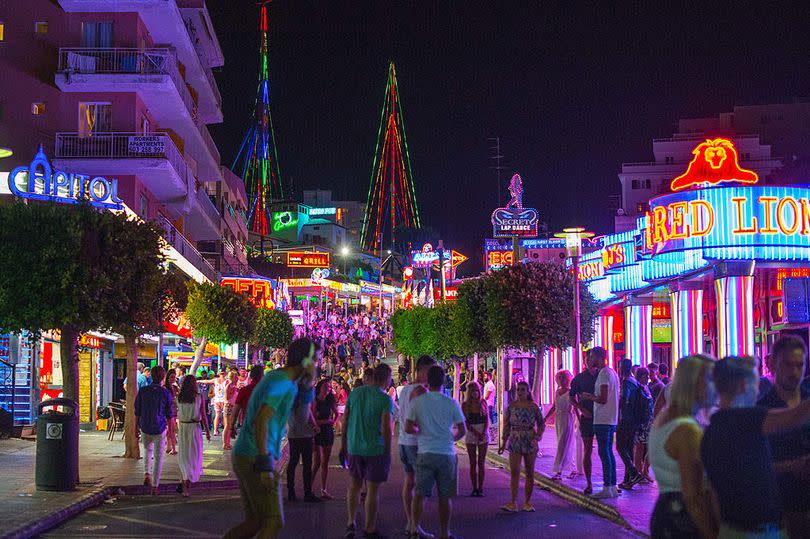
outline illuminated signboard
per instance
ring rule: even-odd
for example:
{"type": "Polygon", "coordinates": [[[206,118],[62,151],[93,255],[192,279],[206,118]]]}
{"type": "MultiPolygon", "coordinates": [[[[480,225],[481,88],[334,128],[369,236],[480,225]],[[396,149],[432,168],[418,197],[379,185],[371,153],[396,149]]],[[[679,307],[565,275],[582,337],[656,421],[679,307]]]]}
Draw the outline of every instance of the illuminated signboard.
{"type": "MultiPolygon", "coordinates": [[[[457,299],[458,295],[457,287],[446,287],[445,292],[445,299],[450,301],[454,301],[457,299]]],[[[434,300],[441,301],[441,287],[436,287],[432,290],[434,290],[434,300]]]]}
{"type": "Polygon", "coordinates": [[[321,268],[330,266],[330,253],[326,252],[287,252],[287,267],[305,267],[310,268],[321,267],[321,268]]]}
{"type": "Polygon", "coordinates": [[[578,267],[578,280],[590,280],[604,276],[604,268],[601,260],[594,260],[596,261],[581,262],[578,267]]]}
{"type": "Polygon", "coordinates": [[[508,187],[511,197],[506,207],[496,209],[492,214],[491,219],[494,237],[534,237],[538,235],[538,212],[532,208],[524,208],[522,204],[522,195],[523,191],[522,180],[519,174],[514,174],[508,187]]]}
{"type": "Polygon", "coordinates": [[[117,179],[109,179],[103,177],[64,172],[60,170],[53,170],[41,147],[28,167],[17,167],[8,174],[8,185],[10,190],[14,195],[24,198],[74,204],[84,202],[96,207],[122,210],[123,202],[118,196],[118,186],[117,179]]]}
{"type": "Polygon", "coordinates": [[[79,341],[79,346],[85,348],[102,348],[102,342],[99,337],[87,334],[81,334],[79,341]]]}
{"type": "Polygon", "coordinates": [[[683,174],[673,179],[670,187],[673,192],[698,186],[715,185],[728,182],[735,182],[753,184],[758,182],[758,176],[755,172],[740,168],[737,151],[732,141],[724,138],[708,139],[692,151],[694,157],[683,174]]]}
{"type": "MultiPolygon", "coordinates": [[[[412,266],[416,268],[424,268],[433,266],[434,263],[438,263],[439,259],[439,251],[434,251],[432,244],[427,243],[423,246],[421,251],[411,251],[412,266]]],[[[452,258],[452,251],[444,249],[444,260],[449,262],[452,258]]]]}
{"type": "Polygon", "coordinates": [[[312,272],[311,278],[314,283],[319,284],[323,280],[328,278],[330,274],[329,268],[314,268],[312,272]]]}
{"type": "Polygon", "coordinates": [[[452,249],[451,254],[451,266],[456,267],[462,263],[468,260],[468,257],[452,249]]]}
{"type": "Polygon", "coordinates": [[[635,261],[635,247],[632,243],[622,243],[607,245],[602,252],[602,260],[603,266],[606,271],[615,268],[627,265],[635,261]]]}
{"type": "Polygon", "coordinates": [[[323,208],[310,208],[308,212],[309,216],[314,216],[335,215],[337,212],[337,208],[333,207],[325,207],[323,208]]]}
{"type": "Polygon", "coordinates": [[[220,285],[229,287],[237,292],[248,296],[251,302],[257,307],[274,308],[275,304],[273,300],[273,284],[271,280],[259,277],[223,276],[220,281],[220,285]]]}
{"type": "Polygon", "coordinates": [[[272,214],[273,228],[274,233],[290,228],[297,227],[298,223],[298,216],[289,211],[285,211],[283,212],[276,212],[272,214]]]}
{"type": "Polygon", "coordinates": [[[486,256],[487,256],[486,265],[489,270],[498,270],[504,267],[514,265],[514,253],[510,250],[508,251],[489,251],[486,256]]]}
{"type": "Polygon", "coordinates": [[[799,257],[806,260],[810,243],[810,192],[803,187],[752,186],[748,187],[721,187],[687,191],[661,196],[651,200],[645,232],[645,250],[653,256],[665,253],[702,248],[704,258],[765,260],[799,257]],[[778,248],[778,253],[771,248],[778,248]]]}

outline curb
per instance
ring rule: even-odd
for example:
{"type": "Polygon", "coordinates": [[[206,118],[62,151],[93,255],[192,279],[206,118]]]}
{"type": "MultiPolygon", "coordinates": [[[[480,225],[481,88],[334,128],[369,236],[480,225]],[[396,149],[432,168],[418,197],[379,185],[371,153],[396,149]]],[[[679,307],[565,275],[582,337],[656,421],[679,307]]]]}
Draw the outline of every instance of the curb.
{"type": "MultiPolygon", "coordinates": [[[[642,537],[648,537],[648,534],[631,526],[622,516],[617,509],[591,497],[551,479],[545,475],[535,471],[535,485],[573,504],[583,508],[601,517],[611,521],[642,537]]],[[[508,469],[509,464],[506,458],[488,451],[487,459],[491,464],[495,464],[508,469]]]]}
{"type": "MultiPolygon", "coordinates": [[[[142,485],[124,485],[103,487],[94,489],[75,502],[63,508],[26,523],[14,529],[0,535],[0,539],[29,539],[42,534],[58,526],[85,511],[99,506],[109,499],[119,495],[145,495],[150,493],[150,488],[142,485]]],[[[195,489],[212,490],[224,490],[238,487],[238,479],[225,479],[217,480],[202,481],[195,483],[195,489]]],[[[289,454],[286,438],[279,463],[280,468],[286,465],[289,454]]],[[[170,483],[160,487],[160,492],[169,493],[175,489],[170,483]]]]}

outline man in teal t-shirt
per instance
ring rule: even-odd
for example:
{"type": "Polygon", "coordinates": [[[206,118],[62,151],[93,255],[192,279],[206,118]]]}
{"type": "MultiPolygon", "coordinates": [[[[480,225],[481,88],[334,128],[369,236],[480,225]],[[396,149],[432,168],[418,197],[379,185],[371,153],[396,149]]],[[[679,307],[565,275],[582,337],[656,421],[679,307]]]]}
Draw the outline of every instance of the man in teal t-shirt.
{"type": "Polygon", "coordinates": [[[283,512],[281,502],[279,475],[275,468],[275,463],[280,457],[281,443],[293,403],[298,392],[299,385],[308,389],[314,376],[316,347],[308,338],[302,338],[292,342],[288,350],[286,366],[266,374],[253,391],[245,412],[245,421],[233,446],[232,459],[233,468],[238,480],[245,513],[245,521],[227,532],[225,537],[230,538],[259,536],[275,538],[283,526],[283,512]]]}
{"type": "Polygon", "coordinates": [[[390,385],[391,377],[391,370],[387,363],[373,369],[373,383],[359,387],[350,393],[342,419],[344,436],[342,437],[341,456],[348,459],[351,480],[348,491],[348,517],[346,537],[352,537],[356,530],[355,518],[359,502],[359,495],[363,482],[367,482],[367,492],[365,504],[365,537],[377,537],[376,518],[379,485],[387,480],[391,461],[391,440],[392,436],[391,421],[394,405],[390,397],[383,389],[390,385]]]}

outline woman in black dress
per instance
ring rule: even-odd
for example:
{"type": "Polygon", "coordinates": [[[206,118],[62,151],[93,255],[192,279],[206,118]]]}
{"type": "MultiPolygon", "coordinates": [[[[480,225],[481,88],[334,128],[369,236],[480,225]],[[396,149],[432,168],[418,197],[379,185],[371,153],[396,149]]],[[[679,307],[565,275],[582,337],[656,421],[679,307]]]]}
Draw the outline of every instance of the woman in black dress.
{"type": "Polygon", "coordinates": [[[316,384],[316,398],[312,404],[312,411],[320,431],[314,437],[315,444],[312,477],[316,478],[320,468],[321,484],[321,498],[333,499],[327,490],[327,481],[330,458],[335,436],[334,424],[337,418],[337,401],[332,391],[330,380],[323,378],[316,384]]]}

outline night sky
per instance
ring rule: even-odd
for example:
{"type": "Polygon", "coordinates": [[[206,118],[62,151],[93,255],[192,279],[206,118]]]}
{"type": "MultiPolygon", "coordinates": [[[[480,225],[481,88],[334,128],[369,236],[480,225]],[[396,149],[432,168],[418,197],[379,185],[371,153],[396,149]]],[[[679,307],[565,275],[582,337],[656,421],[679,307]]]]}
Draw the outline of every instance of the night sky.
{"type": "MultiPolygon", "coordinates": [[[[294,195],[308,188],[333,189],[337,198],[366,200],[389,58],[396,64],[421,221],[439,231],[447,244],[471,256],[460,268],[461,275],[481,271],[482,239],[491,234],[490,213],[499,201],[488,137],[501,138],[503,203],[508,199],[506,188],[511,173],[520,172],[524,181],[524,205],[536,207],[552,232],[571,225],[584,225],[599,233],[612,232],[621,162],[652,161],[651,138],[671,136],[679,119],[715,115],[737,105],[788,101],[810,96],[809,49],[810,11],[801,3],[735,3],[619,2],[620,7],[608,7],[609,2],[531,2],[274,0],[271,11],[270,40],[271,103],[285,188],[292,183],[294,195]]],[[[208,4],[225,56],[225,65],[216,75],[224,100],[225,123],[210,129],[220,148],[224,164],[230,165],[250,120],[258,73],[258,9],[252,0],[209,0],[208,4]]]]}

